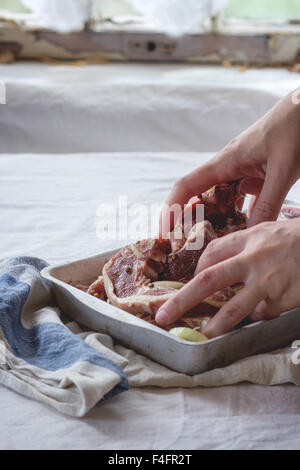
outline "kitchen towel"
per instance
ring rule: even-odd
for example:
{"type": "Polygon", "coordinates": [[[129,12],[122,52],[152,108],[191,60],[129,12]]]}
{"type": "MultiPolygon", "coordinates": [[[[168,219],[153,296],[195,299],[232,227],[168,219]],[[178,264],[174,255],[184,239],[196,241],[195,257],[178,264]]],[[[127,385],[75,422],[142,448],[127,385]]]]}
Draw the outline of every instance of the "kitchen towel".
{"type": "MultiPolygon", "coordinates": [[[[0,273],[0,383],[22,394],[43,402],[66,414],[73,416],[83,416],[99,401],[128,389],[128,382],[121,367],[99,350],[96,350],[69,330],[61,321],[61,313],[54,303],[49,283],[40,276],[40,270],[48,264],[38,258],[24,257],[11,258],[1,266],[0,273]]],[[[127,361],[123,360],[120,364],[124,366],[127,361]]]]}
{"type": "Polygon", "coordinates": [[[89,331],[60,312],[51,293],[49,283],[41,277],[40,270],[48,264],[37,257],[16,257],[5,262],[0,270],[0,383],[22,394],[45,403],[68,415],[81,417],[102,400],[128,389],[129,385],[133,387],[141,387],[154,386],[163,388],[178,387],[216,387],[244,382],[267,385],[290,383],[300,386],[300,341],[283,349],[247,357],[227,366],[192,376],[176,372],[141,355],[132,350],[114,342],[110,336],[101,332],[89,331]]]}

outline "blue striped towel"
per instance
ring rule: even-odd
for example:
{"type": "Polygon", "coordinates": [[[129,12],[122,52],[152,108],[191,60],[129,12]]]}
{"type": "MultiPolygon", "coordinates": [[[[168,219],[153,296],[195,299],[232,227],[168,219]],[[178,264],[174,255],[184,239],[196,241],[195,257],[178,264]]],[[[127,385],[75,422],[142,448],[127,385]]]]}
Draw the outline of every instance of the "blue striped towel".
{"type": "Polygon", "coordinates": [[[0,267],[0,383],[22,394],[43,402],[68,415],[82,417],[100,401],[130,388],[127,379],[121,368],[109,358],[89,345],[77,335],[73,333],[61,322],[59,309],[55,305],[48,282],[41,277],[40,271],[48,264],[38,258],[18,257],[9,260],[0,267]]]}

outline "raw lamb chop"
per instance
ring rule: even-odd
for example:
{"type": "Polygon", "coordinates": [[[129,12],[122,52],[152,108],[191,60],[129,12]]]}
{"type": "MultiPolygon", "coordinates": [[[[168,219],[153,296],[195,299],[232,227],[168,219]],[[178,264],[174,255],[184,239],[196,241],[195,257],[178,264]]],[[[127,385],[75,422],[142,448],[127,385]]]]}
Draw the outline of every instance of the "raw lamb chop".
{"type": "MultiPolygon", "coordinates": [[[[90,287],[88,292],[105,301],[105,295],[110,303],[154,324],[154,316],[159,307],[174,294],[181,287],[193,277],[199,258],[210,241],[233,231],[242,229],[246,227],[246,215],[240,212],[240,201],[243,196],[240,191],[239,181],[216,186],[200,196],[196,202],[188,207],[181,218],[177,222],[174,229],[169,235],[169,239],[147,239],[125,247],[113,256],[105,265],[101,276],[90,287]],[[195,217],[197,204],[204,204],[204,221],[196,223],[195,217]],[[197,238],[202,233],[204,242],[202,247],[198,249],[191,249],[192,244],[197,238]]],[[[177,326],[187,326],[201,330],[212,315],[228,300],[235,294],[235,290],[229,287],[206,299],[175,324],[169,326],[168,329],[177,326]]]]}

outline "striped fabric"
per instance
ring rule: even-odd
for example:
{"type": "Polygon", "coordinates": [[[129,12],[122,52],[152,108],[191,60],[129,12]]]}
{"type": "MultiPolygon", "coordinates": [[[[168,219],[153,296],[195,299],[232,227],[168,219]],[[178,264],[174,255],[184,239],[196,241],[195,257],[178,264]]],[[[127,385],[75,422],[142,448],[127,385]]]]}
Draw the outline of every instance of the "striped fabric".
{"type": "Polygon", "coordinates": [[[43,402],[66,414],[81,417],[100,401],[128,389],[128,381],[120,366],[115,363],[105,355],[90,346],[81,338],[69,330],[61,321],[60,312],[56,306],[48,282],[41,277],[40,271],[48,264],[37,258],[19,257],[8,260],[0,269],[0,383],[22,394],[43,402]]]}

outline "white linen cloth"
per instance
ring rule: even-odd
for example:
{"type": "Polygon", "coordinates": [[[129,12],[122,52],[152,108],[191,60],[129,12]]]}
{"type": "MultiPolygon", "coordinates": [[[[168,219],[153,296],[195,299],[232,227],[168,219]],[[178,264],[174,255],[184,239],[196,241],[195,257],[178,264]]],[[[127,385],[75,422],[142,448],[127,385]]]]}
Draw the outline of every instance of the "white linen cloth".
{"type": "Polygon", "coordinates": [[[6,85],[7,105],[0,105],[0,152],[15,153],[35,152],[40,153],[131,152],[141,151],[183,152],[215,152],[265,113],[283,96],[299,86],[299,75],[283,69],[248,70],[242,73],[236,68],[203,67],[191,64],[108,64],[79,67],[59,65],[17,63],[12,65],[0,65],[0,78],[6,85]]]}
{"type": "Polygon", "coordinates": [[[86,21],[90,18],[92,0],[21,0],[23,4],[44,21],[46,26],[60,32],[68,32],[82,30],[86,21]]]}
{"type": "MultiPolygon", "coordinates": [[[[2,259],[22,253],[46,257],[49,262],[69,260],[93,254],[119,244],[118,240],[104,243],[96,237],[96,223],[95,212],[99,202],[114,200],[120,194],[126,194],[130,203],[138,200],[142,202],[152,201],[157,202],[166,195],[171,184],[183,171],[187,172],[211,156],[194,153],[178,154],[118,154],[106,154],[64,155],[0,155],[1,178],[0,197],[1,204],[0,219],[2,252],[2,259]]],[[[208,395],[200,389],[194,394],[183,391],[182,387],[207,386],[218,386],[247,380],[267,384],[290,382],[299,383],[299,366],[290,364],[292,349],[245,359],[224,369],[213,371],[191,378],[171,371],[119,345],[114,346],[110,338],[105,335],[83,332],[73,323],[68,326],[76,333],[82,333],[82,337],[93,347],[106,348],[112,352],[114,362],[123,361],[124,370],[132,387],[151,386],[167,388],[163,394],[158,393],[158,389],[144,392],[140,389],[128,391],[125,395],[135,393],[136,403],[127,398],[128,413],[120,412],[124,398],[111,398],[111,404],[101,404],[108,423],[110,439],[96,444],[92,429],[81,442],[76,432],[71,432],[72,443],[65,437],[55,440],[46,432],[53,447],[90,448],[94,446],[98,448],[137,448],[148,447],[175,448],[180,445],[189,448],[202,448],[206,446],[217,448],[244,447],[247,441],[241,436],[237,444],[233,438],[237,430],[228,433],[229,420],[217,420],[220,427],[214,425],[214,432],[209,431],[216,441],[208,443],[207,436],[201,438],[200,423],[211,423],[212,416],[224,415],[226,409],[230,417],[237,409],[240,417],[239,426],[253,426],[253,433],[257,426],[257,406],[262,411],[267,402],[262,398],[262,391],[244,385],[232,390],[232,397],[225,391],[223,395],[211,387],[208,395]],[[158,437],[159,431],[151,432],[154,418],[162,409],[164,401],[166,407],[164,414],[170,425],[175,426],[177,431],[172,431],[173,439],[169,434],[158,437]],[[145,423],[143,438],[132,427],[139,413],[148,414],[147,407],[153,408],[154,404],[159,407],[154,411],[153,419],[147,418],[148,430],[145,423]],[[128,420],[131,438],[122,436],[120,430],[109,419],[109,414],[114,412],[128,420]],[[240,393],[254,405],[248,404],[254,417],[248,422],[241,419],[245,409],[235,402],[240,393]],[[188,430],[189,441],[183,434],[189,422],[193,423],[192,428],[197,435],[188,430]],[[209,404],[209,422],[205,403],[209,396],[209,404]],[[220,429],[226,430],[227,437],[220,438],[220,429]],[[195,411],[200,422],[194,421],[195,411]],[[124,358],[128,360],[128,365],[124,365],[124,358]],[[173,391],[168,387],[180,387],[173,391]],[[145,436],[150,436],[151,445],[145,436]],[[225,399],[224,410],[220,411],[225,399]],[[207,397],[203,402],[200,396],[207,397]],[[211,400],[215,401],[215,409],[211,400]]],[[[273,392],[280,414],[288,406],[284,401],[296,396],[296,391],[285,385],[280,394],[278,389],[273,392]]],[[[52,411],[44,408],[40,417],[32,417],[34,429],[46,422],[51,422],[52,411]]],[[[264,442],[265,434],[261,432],[253,436],[247,446],[267,448],[271,443],[264,442]]],[[[48,445],[41,437],[35,436],[32,442],[17,440],[19,446],[42,448],[48,445]]],[[[39,408],[38,404],[17,396],[15,400],[18,406],[29,407],[34,415],[39,408]]],[[[1,432],[0,447],[11,447],[11,441],[1,432]]],[[[100,413],[97,406],[87,417],[88,422],[100,413]]],[[[290,197],[296,198],[300,193],[298,184],[291,192],[290,197]]],[[[3,409],[4,421],[9,426],[11,407],[9,413],[3,409]]],[[[274,435],[282,437],[285,428],[270,435],[281,446],[274,435]]],[[[100,422],[96,425],[98,436],[105,432],[100,422]]],[[[295,435],[291,441],[286,437],[285,448],[295,443],[295,435]]],[[[69,421],[60,421],[60,429],[67,429],[69,421]]],[[[297,422],[297,416],[293,416],[292,422],[297,422]]],[[[4,391],[7,401],[12,401],[4,391]]],[[[281,422],[279,415],[274,422],[281,422]]],[[[287,421],[290,426],[291,420],[290,416],[287,421]]],[[[265,396],[270,398],[270,391],[265,396]]],[[[56,425],[52,424],[54,433],[56,425]]],[[[4,426],[2,419],[0,426],[4,426]]]]}
{"type": "Polygon", "coordinates": [[[186,33],[191,33],[191,31],[198,30],[205,20],[209,19],[227,6],[228,0],[186,0],[183,2],[180,0],[153,0],[150,2],[146,2],[142,0],[127,0],[132,6],[157,28],[171,35],[178,35],[186,33]]]}
{"type": "MultiPolygon", "coordinates": [[[[203,21],[215,14],[221,9],[226,7],[228,0],[186,0],[183,2],[180,0],[151,0],[151,2],[146,2],[143,0],[126,0],[122,2],[119,0],[108,0],[114,2],[116,11],[118,11],[118,4],[120,4],[119,11],[124,11],[127,3],[129,12],[131,4],[148,22],[168,33],[177,35],[190,32],[193,28],[201,26],[203,21]]],[[[105,1],[99,0],[22,0],[23,4],[30,9],[45,21],[46,25],[55,30],[66,32],[83,29],[85,22],[90,18],[92,10],[99,15],[105,6],[105,1]]]]}

